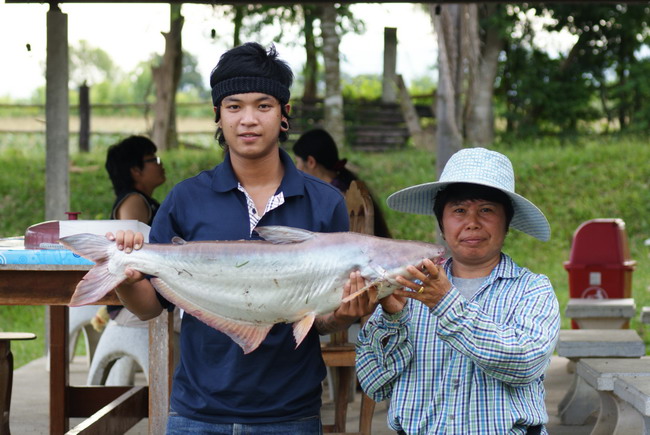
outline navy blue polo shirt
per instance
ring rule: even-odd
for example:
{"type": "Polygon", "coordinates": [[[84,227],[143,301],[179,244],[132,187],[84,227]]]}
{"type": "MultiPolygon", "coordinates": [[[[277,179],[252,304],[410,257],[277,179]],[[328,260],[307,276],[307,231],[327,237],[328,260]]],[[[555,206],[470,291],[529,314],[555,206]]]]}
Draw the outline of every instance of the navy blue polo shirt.
{"type": "MultiPolygon", "coordinates": [[[[291,324],[276,324],[270,331],[267,337],[255,351],[245,355],[240,347],[229,337],[185,313],[182,321],[180,363],[174,376],[171,400],[172,410],[186,417],[207,422],[222,423],[256,423],[288,421],[319,414],[321,405],[321,383],[327,374],[321,355],[319,337],[314,327],[296,350],[291,324]]],[[[151,243],[169,243],[175,235],[188,241],[258,239],[257,233],[250,235],[248,211],[245,195],[237,189],[238,185],[228,154],[224,162],[176,185],[165,199],[153,222],[150,237],[151,243]]],[[[285,173],[277,193],[283,192],[285,203],[262,216],[258,226],[273,225],[291,226],[319,232],[347,231],[349,227],[348,215],[343,196],[336,188],[325,182],[297,170],[288,154],[283,149],[279,150],[285,173]]]]}

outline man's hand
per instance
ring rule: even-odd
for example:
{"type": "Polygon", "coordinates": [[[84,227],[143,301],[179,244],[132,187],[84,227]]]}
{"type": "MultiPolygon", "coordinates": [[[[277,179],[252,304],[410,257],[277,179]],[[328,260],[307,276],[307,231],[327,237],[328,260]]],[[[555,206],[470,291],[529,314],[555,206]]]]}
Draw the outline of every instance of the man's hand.
{"type": "MultiPolygon", "coordinates": [[[[370,291],[365,291],[350,301],[342,303],[334,312],[335,317],[352,322],[359,318],[372,313],[376,307],[376,288],[375,290],[375,297],[371,296],[370,291]]],[[[344,299],[348,296],[362,289],[367,284],[359,271],[351,272],[348,282],[345,284],[342,298],[344,299]]]]}
{"type": "MultiPolygon", "coordinates": [[[[114,236],[111,232],[106,233],[106,237],[108,240],[115,241],[118,249],[123,251],[128,254],[135,250],[141,249],[144,243],[144,235],[140,232],[135,233],[131,230],[123,231],[125,230],[118,230],[114,236]]],[[[127,278],[122,284],[130,285],[135,283],[144,279],[144,275],[139,271],[128,268],[124,270],[127,278]]]]}
{"type": "MultiPolygon", "coordinates": [[[[376,306],[376,297],[372,297],[367,290],[352,300],[341,304],[334,312],[317,317],[315,323],[316,328],[321,335],[329,334],[346,329],[355,321],[361,317],[372,313],[376,306]]],[[[345,284],[342,299],[356,292],[364,287],[365,281],[358,272],[351,272],[348,282],[345,284]]]]}

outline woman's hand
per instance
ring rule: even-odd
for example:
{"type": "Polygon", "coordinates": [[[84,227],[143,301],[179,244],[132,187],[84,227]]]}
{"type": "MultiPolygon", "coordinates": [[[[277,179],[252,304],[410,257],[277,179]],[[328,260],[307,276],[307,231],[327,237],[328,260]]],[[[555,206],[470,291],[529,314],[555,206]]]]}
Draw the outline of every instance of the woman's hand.
{"type": "Polygon", "coordinates": [[[399,275],[396,279],[397,282],[413,291],[401,290],[395,290],[394,295],[400,297],[406,297],[417,300],[432,308],[442,299],[451,288],[451,284],[447,277],[445,270],[442,265],[436,265],[431,259],[424,259],[421,269],[413,266],[408,266],[407,270],[411,276],[411,280],[399,275]],[[421,284],[414,282],[420,280],[421,284]]]}

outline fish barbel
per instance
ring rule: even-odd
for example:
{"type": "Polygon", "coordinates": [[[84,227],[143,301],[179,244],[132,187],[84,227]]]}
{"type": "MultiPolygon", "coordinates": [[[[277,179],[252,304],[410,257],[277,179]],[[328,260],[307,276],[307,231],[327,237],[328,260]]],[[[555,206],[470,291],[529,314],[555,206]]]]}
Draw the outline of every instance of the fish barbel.
{"type": "Polygon", "coordinates": [[[62,244],[79,255],[93,261],[95,265],[78,284],[70,302],[71,307],[96,302],[126,279],[125,269],[130,268],[152,277],[151,282],[155,289],[170,302],[214,328],[228,335],[248,353],[258,347],[275,323],[293,323],[293,334],[298,347],[310,329],[316,316],[334,311],[341,303],[351,300],[374,285],[378,288],[378,298],[383,298],[402,286],[395,281],[396,275],[409,276],[405,266],[417,266],[426,258],[438,261],[445,251],[442,246],[422,242],[390,239],[350,232],[320,233],[282,226],[268,226],[255,229],[264,241],[232,241],[186,242],[176,237],[171,244],[146,244],[140,249],[127,254],[103,236],[88,234],[71,235],[60,239],[62,244]],[[359,270],[369,284],[346,299],[341,298],[351,271],[359,270]]]}

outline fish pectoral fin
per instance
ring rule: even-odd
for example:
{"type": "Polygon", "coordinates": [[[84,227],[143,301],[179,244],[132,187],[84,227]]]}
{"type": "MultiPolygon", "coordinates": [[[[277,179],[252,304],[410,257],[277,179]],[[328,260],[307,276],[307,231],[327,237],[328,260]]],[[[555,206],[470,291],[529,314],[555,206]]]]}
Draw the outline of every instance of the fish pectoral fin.
{"type": "Polygon", "coordinates": [[[264,325],[260,326],[243,324],[229,321],[225,320],[219,327],[215,328],[227,335],[241,347],[246,355],[247,354],[255,350],[265,339],[273,325],[264,325]]]}
{"type": "Polygon", "coordinates": [[[296,342],[296,348],[299,346],[309,332],[315,320],[316,315],[314,313],[310,313],[298,321],[293,323],[293,332],[294,338],[296,342]]]}
{"type": "Polygon", "coordinates": [[[274,244],[287,244],[304,242],[315,237],[315,233],[307,230],[297,228],[282,226],[264,226],[260,227],[256,227],[255,230],[263,239],[274,244]]]}
{"type": "Polygon", "coordinates": [[[245,354],[247,354],[255,350],[265,339],[273,325],[261,324],[259,325],[241,322],[225,318],[210,312],[180,296],[165,282],[159,278],[152,278],[151,281],[156,290],[170,302],[187,312],[209,326],[227,335],[241,347],[245,354]]]}
{"type": "Polygon", "coordinates": [[[263,342],[273,325],[255,325],[238,322],[223,318],[212,314],[200,311],[190,312],[190,313],[205,323],[214,328],[227,335],[241,347],[245,354],[251,353],[263,342]]]}
{"type": "Polygon", "coordinates": [[[172,241],[172,244],[177,245],[184,245],[188,243],[185,240],[178,236],[174,236],[171,241],[172,241]]]}

